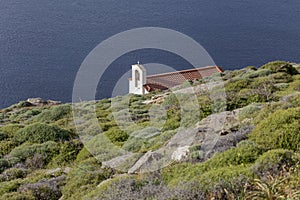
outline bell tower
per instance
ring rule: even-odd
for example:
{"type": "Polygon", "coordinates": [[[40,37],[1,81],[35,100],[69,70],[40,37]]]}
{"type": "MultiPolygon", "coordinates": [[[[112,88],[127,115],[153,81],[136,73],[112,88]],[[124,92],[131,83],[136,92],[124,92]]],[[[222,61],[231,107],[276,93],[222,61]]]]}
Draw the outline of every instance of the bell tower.
{"type": "Polygon", "coordinates": [[[129,93],[138,94],[142,95],[145,94],[145,90],[144,86],[146,83],[146,70],[139,62],[136,64],[132,65],[132,77],[129,81],[129,93]]]}

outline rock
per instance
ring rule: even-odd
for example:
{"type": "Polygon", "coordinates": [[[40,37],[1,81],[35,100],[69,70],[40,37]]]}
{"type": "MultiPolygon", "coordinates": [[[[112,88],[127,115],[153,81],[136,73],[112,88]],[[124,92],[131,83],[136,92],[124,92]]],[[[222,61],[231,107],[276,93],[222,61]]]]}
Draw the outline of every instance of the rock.
{"type": "Polygon", "coordinates": [[[170,94],[168,93],[163,93],[165,94],[156,95],[151,98],[151,100],[147,100],[142,103],[146,104],[159,104],[163,103],[166,96],[170,94]]]}
{"type": "Polygon", "coordinates": [[[173,152],[172,157],[171,155],[172,160],[178,161],[182,161],[188,158],[189,152],[190,154],[189,147],[191,146],[185,146],[183,147],[179,147],[173,152]]]}
{"type": "Polygon", "coordinates": [[[40,105],[44,105],[48,102],[46,101],[41,98],[30,98],[25,101],[35,106],[40,105]]]}
{"type": "Polygon", "coordinates": [[[239,128],[240,123],[239,118],[239,113],[241,109],[237,109],[232,111],[227,111],[219,113],[213,114],[204,119],[197,123],[196,127],[198,131],[196,135],[194,140],[193,145],[197,144],[201,144],[201,151],[203,151],[205,156],[204,157],[205,160],[213,156],[217,152],[222,152],[228,149],[236,146],[238,142],[247,139],[247,135],[251,132],[254,127],[252,126],[247,126],[239,128]]]}
{"type": "Polygon", "coordinates": [[[205,154],[205,160],[211,158],[215,153],[220,152],[226,151],[228,149],[236,146],[240,141],[245,140],[247,139],[247,135],[253,130],[254,126],[246,126],[236,131],[228,133],[227,135],[222,135],[219,137],[218,137],[216,141],[213,141],[213,145],[209,143],[212,141],[207,140],[202,143],[201,146],[202,150],[204,150],[205,154]],[[213,148],[210,147],[214,146],[213,147],[213,148]]]}
{"type": "Polygon", "coordinates": [[[300,73],[300,64],[292,63],[291,63],[294,68],[300,73]]]}
{"type": "Polygon", "coordinates": [[[67,167],[62,171],[66,174],[67,174],[71,172],[72,168],[71,167],[67,167]]]}
{"type": "Polygon", "coordinates": [[[128,170],[128,173],[142,173],[151,171],[155,171],[162,168],[161,166],[163,163],[161,162],[164,155],[157,151],[155,152],[149,151],[143,156],[135,163],[133,167],[128,170]]]}
{"type": "Polygon", "coordinates": [[[199,151],[203,152],[203,156],[201,156],[201,162],[211,157],[217,152],[221,152],[236,146],[238,142],[246,139],[248,134],[253,130],[253,126],[247,126],[239,129],[240,122],[238,121],[239,109],[232,111],[228,111],[211,115],[206,118],[201,120],[195,127],[189,128],[182,128],[178,129],[176,134],[159,149],[154,151],[149,151],[136,159],[132,159],[132,154],[130,153],[123,155],[102,163],[104,167],[118,168],[128,162],[130,167],[126,169],[122,168],[129,173],[143,173],[156,171],[170,164],[175,161],[179,162],[187,160],[189,158],[190,150],[190,146],[199,145],[199,151]]]}
{"type": "Polygon", "coordinates": [[[62,103],[60,101],[46,100],[45,100],[41,98],[30,98],[26,100],[23,104],[27,106],[43,106],[47,105],[49,106],[54,105],[58,105],[62,103]]]}
{"type": "Polygon", "coordinates": [[[18,106],[21,107],[28,107],[35,106],[33,104],[27,101],[23,101],[19,103],[18,106]]]}
{"type": "Polygon", "coordinates": [[[53,176],[57,173],[62,171],[61,168],[54,168],[56,169],[51,169],[46,172],[47,175],[53,175],[53,176]]]}
{"type": "Polygon", "coordinates": [[[118,169],[120,165],[121,165],[129,159],[135,154],[130,152],[127,154],[119,156],[107,161],[103,161],[102,164],[102,168],[106,168],[107,167],[111,168],[118,169]]]}

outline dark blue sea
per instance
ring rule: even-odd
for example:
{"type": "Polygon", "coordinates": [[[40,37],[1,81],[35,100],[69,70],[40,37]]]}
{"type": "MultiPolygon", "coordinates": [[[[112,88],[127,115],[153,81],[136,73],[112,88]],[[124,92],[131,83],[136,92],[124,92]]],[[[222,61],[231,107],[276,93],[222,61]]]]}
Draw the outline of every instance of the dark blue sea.
{"type": "MultiPolygon", "coordinates": [[[[204,47],[218,65],[225,69],[235,69],[251,65],[258,66],[273,60],[284,60],[294,62],[300,62],[300,0],[222,0],[82,0],[0,0],[0,108],[6,107],[14,103],[32,97],[39,97],[67,102],[72,102],[72,89],[76,74],[81,64],[90,51],[101,42],[113,35],[126,30],[141,27],[163,27],[181,32],[191,37],[204,47]]],[[[167,52],[157,51],[150,49],[128,53],[113,62],[100,81],[97,98],[109,97],[115,82],[126,72],[130,71],[130,65],[138,60],[144,63],[160,63],[178,69],[186,69],[191,67],[185,60],[167,52]]]]}

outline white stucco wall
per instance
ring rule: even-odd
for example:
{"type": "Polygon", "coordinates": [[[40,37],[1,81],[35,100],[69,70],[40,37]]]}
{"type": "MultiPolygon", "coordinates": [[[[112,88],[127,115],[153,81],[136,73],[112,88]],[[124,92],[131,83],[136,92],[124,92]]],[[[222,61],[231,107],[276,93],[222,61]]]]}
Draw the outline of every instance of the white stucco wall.
{"type": "Polygon", "coordinates": [[[143,86],[145,83],[146,85],[146,69],[140,64],[134,64],[136,65],[132,65],[132,78],[133,79],[129,80],[129,93],[135,94],[139,94],[142,95],[147,93],[147,92],[143,86]],[[136,79],[136,70],[139,74],[139,80],[136,79]]]}

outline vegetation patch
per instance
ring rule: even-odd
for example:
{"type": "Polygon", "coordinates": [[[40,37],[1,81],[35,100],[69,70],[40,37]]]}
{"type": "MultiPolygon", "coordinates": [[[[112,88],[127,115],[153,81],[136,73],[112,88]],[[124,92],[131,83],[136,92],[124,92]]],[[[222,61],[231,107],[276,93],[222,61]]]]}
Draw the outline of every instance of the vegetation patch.
{"type": "Polygon", "coordinates": [[[29,125],[24,128],[18,130],[14,138],[17,142],[22,143],[26,141],[28,142],[37,143],[42,143],[48,141],[64,141],[69,140],[74,137],[74,134],[67,130],[59,128],[59,127],[53,125],[49,125],[44,123],[36,123],[29,125]]]}
{"type": "Polygon", "coordinates": [[[299,124],[300,116],[300,108],[291,108],[286,110],[278,110],[271,114],[264,120],[259,123],[254,129],[250,135],[250,139],[258,144],[270,149],[274,149],[281,148],[285,149],[294,150],[294,151],[299,150],[300,146],[300,122],[299,124]]]}

